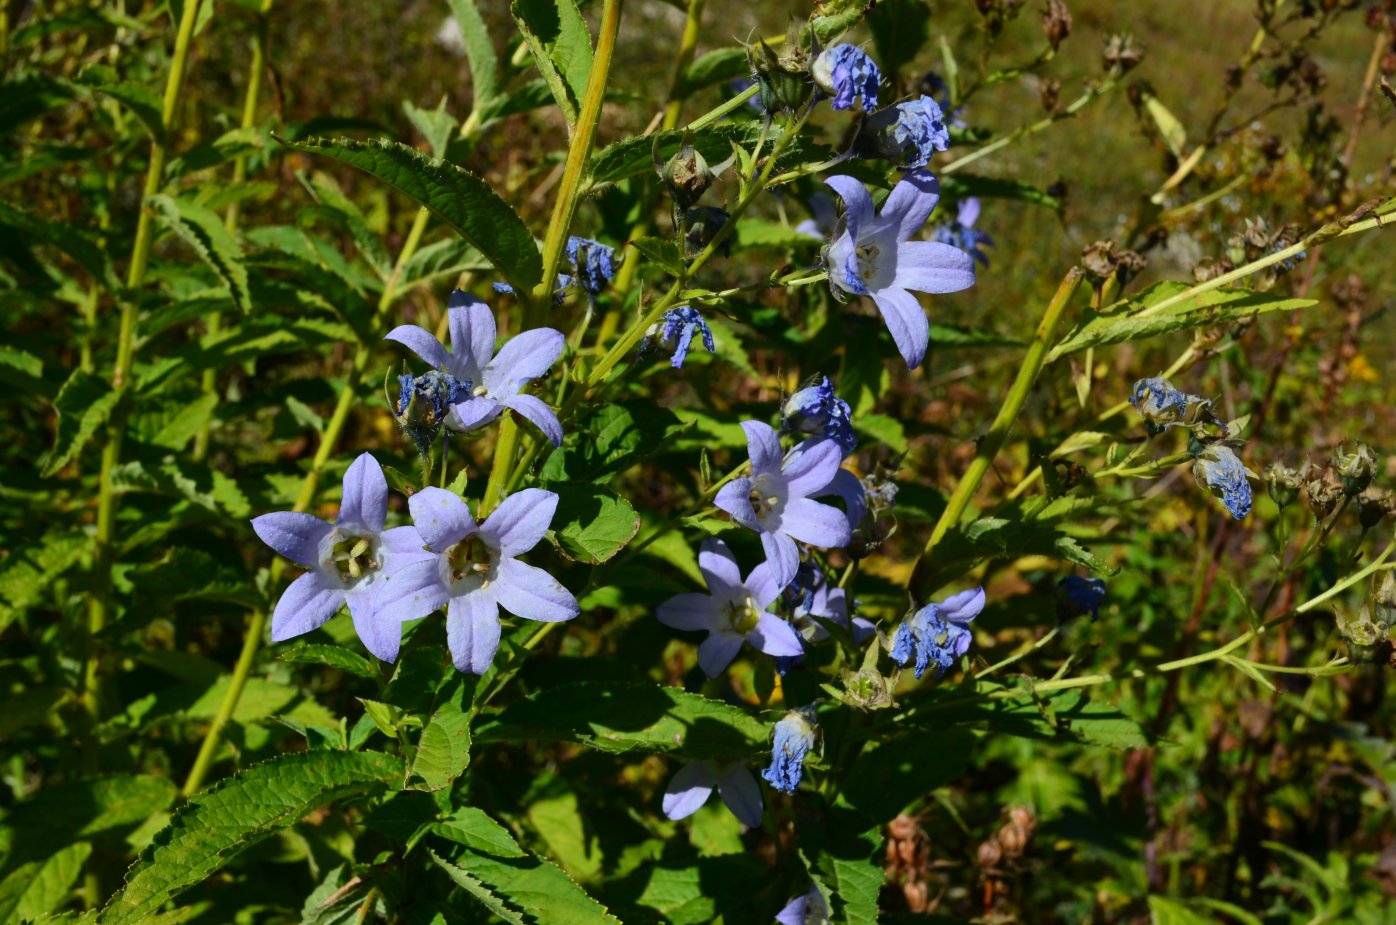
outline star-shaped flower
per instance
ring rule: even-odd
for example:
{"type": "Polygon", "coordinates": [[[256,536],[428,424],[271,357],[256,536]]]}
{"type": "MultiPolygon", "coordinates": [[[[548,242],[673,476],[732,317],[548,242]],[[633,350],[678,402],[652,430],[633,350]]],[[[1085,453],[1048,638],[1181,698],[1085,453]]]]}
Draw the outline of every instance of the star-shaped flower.
{"type": "Polygon", "coordinates": [[[549,527],[559,499],[555,493],[533,487],[508,496],[482,524],[477,524],[464,500],[451,492],[429,486],[408,499],[412,517],[432,556],[397,572],[378,595],[379,617],[401,622],[422,617],[446,604],[448,646],[457,669],[479,675],[487,670],[497,650],[501,634],[499,607],[522,618],[546,622],[564,622],[581,612],[575,597],[546,571],[519,561],[516,557],[535,547],[549,527]]]}
{"type": "Polygon", "coordinates": [[[385,530],[388,487],[381,465],[368,453],[360,455],[345,472],[340,510],[334,525],[301,511],[268,513],[251,520],[257,536],[283,556],[309,569],[286,589],[273,611],[271,639],[278,642],[316,630],[347,603],[357,633],[369,652],[388,663],[396,659],[400,643],[400,622],[383,616],[375,598],[379,590],[403,568],[430,557],[415,526],[403,526],[385,530]]]}
{"type": "Polygon", "coordinates": [[[935,178],[921,170],[907,173],[890,194],[878,216],[866,187],[852,176],[832,176],[825,181],[845,200],[844,231],[827,247],[824,256],[832,291],[840,298],[847,294],[871,296],[891,333],[896,346],[911,369],[921,364],[929,343],[929,321],[911,289],[934,294],[962,291],[975,283],[974,257],[945,243],[909,240],[924,224],[938,203],[939,187],[935,178]]]}
{"type": "Polygon", "coordinates": [[[713,790],[717,790],[723,801],[740,822],[753,829],[761,825],[763,805],[759,787],[749,769],[743,764],[737,763],[724,766],[708,761],[695,761],[681,768],[670,781],[663,796],[662,806],[665,816],[672,820],[680,820],[691,815],[707,802],[713,790]]]}
{"type": "Polygon", "coordinates": [[[893,640],[892,659],[903,666],[915,658],[915,676],[918,680],[934,664],[936,677],[940,676],[968,651],[973,638],[967,625],[983,610],[986,596],[982,588],[974,588],[951,596],[943,601],[928,604],[898,627],[893,640]]]}
{"type": "Polygon", "coordinates": [[[843,460],[842,450],[835,440],[814,437],[799,444],[783,459],[775,429],[758,421],[745,421],[741,424],[747,435],[751,475],[733,479],[716,494],[713,504],[730,514],[735,522],[758,532],[779,590],[793,579],[800,560],[796,541],[829,548],[840,548],[849,541],[850,531],[846,515],[834,508],[811,498],[829,485],[843,460]]]}
{"type": "Polygon", "coordinates": [[[406,345],[431,366],[453,375],[457,381],[473,383],[468,398],[451,406],[445,424],[457,432],[467,432],[491,422],[508,407],[534,423],[556,447],[562,440],[562,427],[553,411],[537,397],[521,392],[528,383],[545,374],[561,354],[566,340],[560,332],[546,327],[524,331],[510,340],[495,355],[494,348],[497,330],[493,314],[485,303],[460,290],[453,292],[448,305],[448,322],[452,348],[449,352],[431,333],[416,325],[402,325],[389,332],[385,338],[406,345]]]}
{"type": "Polygon", "coordinates": [[[665,626],[684,631],[707,631],[710,635],[699,645],[698,662],[708,677],[716,677],[732,662],[744,642],[769,655],[789,657],[801,654],[803,650],[799,637],[790,625],[767,609],[779,596],[781,587],[775,580],[769,563],[758,564],[744,581],[736,560],[726,544],[715,538],[704,541],[697,562],[709,593],[680,593],[659,606],[656,616],[665,626]]]}

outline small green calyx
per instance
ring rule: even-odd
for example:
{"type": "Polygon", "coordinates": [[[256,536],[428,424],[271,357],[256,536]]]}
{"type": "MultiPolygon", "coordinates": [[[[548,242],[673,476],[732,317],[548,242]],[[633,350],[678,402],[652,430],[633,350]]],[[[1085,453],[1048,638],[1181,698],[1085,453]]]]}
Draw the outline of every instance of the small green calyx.
{"type": "Polygon", "coordinates": [[[348,536],[335,543],[332,548],[331,558],[341,578],[346,582],[357,580],[367,572],[379,569],[380,563],[372,556],[372,545],[368,537],[348,536]]]}

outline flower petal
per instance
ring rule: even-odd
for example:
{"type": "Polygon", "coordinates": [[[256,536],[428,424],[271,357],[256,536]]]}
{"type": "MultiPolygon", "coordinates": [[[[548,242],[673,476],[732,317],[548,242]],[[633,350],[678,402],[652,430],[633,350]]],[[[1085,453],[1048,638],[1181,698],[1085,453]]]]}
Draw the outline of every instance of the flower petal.
{"type": "Polygon", "coordinates": [[[482,538],[499,550],[501,558],[515,557],[533,548],[543,537],[550,525],[559,501],[558,494],[543,489],[531,488],[516,492],[504,499],[479,529],[482,538]]]}
{"type": "Polygon", "coordinates": [[[762,422],[750,420],[740,422],[746,434],[753,478],[765,473],[779,472],[782,465],[782,454],[777,433],[773,428],[762,422]]]}
{"type": "Polygon", "coordinates": [[[751,828],[760,828],[763,810],[763,804],[758,784],[748,768],[740,764],[733,764],[719,774],[717,785],[719,793],[724,802],[740,822],[751,828]]]}
{"type": "Polygon", "coordinates": [[[825,178],[825,183],[835,190],[844,202],[845,210],[844,215],[846,228],[853,241],[857,242],[860,227],[872,220],[875,214],[872,199],[865,185],[854,177],[843,175],[837,175],[825,178]]]}
{"type": "Polygon", "coordinates": [[[881,214],[881,220],[897,227],[897,240],[905,241],[913,236],[925,223],[937,205],[939,196],[939,182],[934,176],[923,170],[913,170],[907,172],[895,186],[884,203],[881,214]]]}
{"type": "Polygon", "coordinates": [[[502,412],[504,406],[491,398],[473,397],[451,406],[445,420],[446,427],[457,432],[467,433],[492,421],[502,412]]]}
{"type": "Polygon", "coordinates": [[[491,594],[480,588],[451,599],[447,616],[448,647],[452,655],[452,662],[458,670],[481,676],[487,671],[498,649],[501,633],[497,604],[491,594]]]}
{"type": "Polygon", "coordinates": [[[938,614],[942,619],[955,624],[965,625],[972,621],[984,608],[986,599],[984,590],[981,586],[951,595],[937,605],[938,614]]]}
{"type": "Polygon", "coordinates": [[[497,579],[491,586],[498,604],[511,613],[524,618],[544,622],[559,622],[572,619],[581,612],[576,598],[552,576],[544,570],[511,558],[502,558],[497,566],[497,579]]]}
{"type": "Polygon", "coordinates": [[[662,806],[665,816],[672,820],[681,820],[696,812],[708,799],[717,783],[717,777],[712,768],[707,762],[695,761],[681,768],[670,780],[663,795],[662,806]]]}
{"type": "Polygon", "coordinates": [[[825,488],[811,494],[811,497],[819,497],[836,496],[844,501],[850,530],[855,529],[860,525],[868,513],[867,492],[860,479],[849,470],[840,468],[825,488]]]}
{"type": "Polygon", "coordinates": [[[771,563],[767,561],[756,566],[751,572],[745,582],[745,588],[759,609],[765,610],[779,595],[785,586],[777,582],[777,574],[771,563]]]}
{"type": "Polygon", "coordinates": [[[448,370],[458,377],[472,379],[472,386],[480,386],[484,380],[484,371],[493,356],[497,330],[494,315],[486,303],[460,290],[456,290],[451,295],[448,305],[448,322],[452,352],[452,366],[448,370]]]}
{"type": "Polygon", "coordinates": [[[397,342],[409,348],[434,369],[450,370],[452,357],[434,335],[420,326],[409,324],[398,326],[385,335],[384,339],[397,342]]]}
{"type": "Polygon", "coordinates": [[[771,579],[782,589],[791,583],[797,572],[799,560],[799,552],[794,540],[784,532],[772,534],[764,532],[759,535],[771,570],[771,579]]]}
{"type": "Polygon", "coordinates": [[[477,532],[479,528],[465,501],[452,492],[436,487],[427,487],[409,497],[409,508],[415,525],[426,545],[436,552],[444,552],[469,534],[477,532]]]}
{"type": "Polygon", "coordinates": [[[380,549],[393,564],[384,563],[385,572],[393,568],[398,568],[412,562],[435,557],[435,553],[425,549],[425,541],[415,526],[408,525],[389,529],[380,534],[380,549]]]}
{"type": "Polygon", "coordinates": [[[540,399],[532,395],[520,393],[505,397],[499,402],[504,406],[512,409],[536,425],[546,438],[556,447],[560,446],[563,438],[562,426],[552,409],[540,399]]]}
{"type": "Polygon", "coordinates": [[[797,632],[784,620],[774,614],[764,613],[759,616],[756,628],[747,636],[747,640],[754,647],[768,655],[780,657],[795,657],[804,654],[804,649],[797,632]]]}
{"type": "Polygon", "coordinates": [[[873,298],[888,328],[899,351],[911,370],[921,365],[929,342],[929,322],[917,299],[904,289],[892,287],[879,290],[873,293],[873,298]]]}
{"type": "Polygon", "coordinates": [[[828,548],[837,548],[846,545],[851,537],[847,516],[836,508],[808,498],[795,498],[788,501],[781,515],[781,530],[795,539],[813,545],[828,548]]]}
{"type": "Polygon", "coordinates": [[[399,651],[401,639],[401,621],[383,619],[377,614],[376,601],[377,595],[368,588],[349,590],[345,596],[357,635],[367,650],[378,659],[391,663],[395,661],[399,651]]]}
{"type": "Polygon", "coordinates": [[[675,595],[659,605],[656,611],[656,617],[662,624],[681,631],[712,631],[717,623],[719,603],[712,595],[693,592],[686,592],[675,595]]]}
{"type": "Polygon", "coordinates": [[[517,393],[524,384],[545,374],[562,353],[566,340],[561,332],[548,328],[538,328],[522,332],[506,342],[484,371],[484,384],[488,387],[490,396],[498,400],[517,393]]]}
{"type": "Polygon", "coordinates": [[[388,485],[381,466],[371,454],[363,453],[348,467],[343,480],[343,493],[337,524],[342,527],[363,529],[374,534],[381,533],[385,524],[388,496],[388,485]]]}
{"type": "Polygon", "coordinates": [[[721,674],[736,656],[743,643],[743,637],[722,633],[713,633],[700,644],[698,651],[699,665],[709,678],[714,678],[721,674]]]}
{"type": "Polygon", "coordinates": [[[749,477],[739,477],[724,485],[718,492],[713,502],[716,507],[730,514],[735,522],[759,532],[761,528],[750,500],[752,481],[749,477]]]}
{"type": "Polygon", "coordinates": [[[374,602],[375,618],[381,621],[400,623],[427,616],[450,600],[450,593],[442,579],[442,567],[439,557],[434,556],[430,559],[411,563],[385,577],[379,585],[374,602]]]}
{"type": "Polygon", "coordinates": [[[271,641],[278,642],[304,634],[319,628],[333,616],[345,601],[344,589],[331,586],[319,572],[310,572],[296,579],[286,590],[278,601],[272,617],[271,641]]]}
{"type": "Polygon", "coordinates": [[[790,498],[804,498],[812,495],[828,486],[841,464],[844,452],[835,440],[822,437],[815,437],[804,441],[795,447],[786,459],[784,473],[787,480],[787,493],[790,498]]]}
{"type": "Polygon", "coordinates": [[[926,241],[907,241],[898,246],[896,275],[892,288],[915,290],[935,294],[958,292],[974,285],[976,277],[973,255],[949,244],[926,241]]]}
{"type": "Polygon", "coordinates": [[[737,560],[725,542],[716,538],[710,538],[703,541],[698,557],[698,566],[712,595],[721,598],[730,597],[743,584],[737,560]]]}
{"type": "Polygon", "coordinates": [[[260,539],[279,554],[300,565],[313,568],[318,564],[320,543],[335,527],[307,513],[287,511],[265,514],[253,519],[250,524],[260,539]]]}

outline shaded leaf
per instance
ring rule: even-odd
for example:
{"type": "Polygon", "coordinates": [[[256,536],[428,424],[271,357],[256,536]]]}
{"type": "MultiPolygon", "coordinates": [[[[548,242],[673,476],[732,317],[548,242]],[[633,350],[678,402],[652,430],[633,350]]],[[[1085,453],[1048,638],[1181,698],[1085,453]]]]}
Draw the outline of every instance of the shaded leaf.
{"type": "Polygon", "coordinates": [[[421,734],[410,772],[420,778],[426,790],[439,790],[448,786],[463,773],[469,762],[471,741],[469,716],[453,703],[447,702],[435,711],[421,734]]]}
{"type": "Polygon", "coordinates": [[[366,658],[354,652],[339,646],[323,644],[302,643],[277,653],[277,658],[285,662],[299,664],[314,664],[332,668],[361,677],[372,679],[378,677],[378,673],[373,664],[366,658]]]}
{"type": "Polygon", "coordinates": [[[617,554],[638,532],[641,522],[640,516],[629,502],[613,492],[583,484],[548,484],[559,496],[559,504],[553,519],[553,529],[561,552],[569,559],[595,565],[605,562],[617,554]]]}
{"type": "Polygon", "coordinates": [[[107,382],[76,368],[61,388],[54,402],[58,418],[54,447],[42,458],[41,473],[45,478],[51,476],[64,467],[87,443],[99,428],[107,422],[121,396],[121,392],[114,390],[107,382]]]}
{"type": "Polygon", "coordinates": [[[570,126],[577,121],[579,104],[584,95],[592,63],[591,37],[586,24],[573,0],[513,0],[510,9],[538,69],[570,126]]]}
{"type": "Polygon", "coordinates": [[[240,246],[217,214],[203,206],[185,199],[175,199],[165,195],[159,194],[147,197],[146,203],[176,235],[187,243],[227,286],[235,304],[244,314],[251,310],[251,300],[247,271],[240,246]]]}

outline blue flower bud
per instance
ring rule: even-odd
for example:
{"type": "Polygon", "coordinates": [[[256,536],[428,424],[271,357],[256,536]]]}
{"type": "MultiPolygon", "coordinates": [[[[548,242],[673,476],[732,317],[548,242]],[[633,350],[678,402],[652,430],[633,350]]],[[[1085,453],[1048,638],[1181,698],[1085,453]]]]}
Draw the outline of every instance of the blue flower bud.
{"type": "Polygon", "coordinates": [[[856,449],[857,441],[851,427],[851,410],[848,404],[836,396],[828,376],[818,375],[807,381],[805,385],[787,399],[782,409],[781,434],[796,433],[827,437],[834,440],[847,456],[856,449]]]}
{"type": "Polygon", "coordinates": [[[866,156],[881,157],[896,162],[906,170],[925,167],[937,151],[947,150],[949,143],[949,134],[941,107],[931,97],[922,95],[919,99],[909,100],[876,112],[866,119],[858,141],[858,149],[866,156]]]}
{"type": "Polygon", "coordinates": [[[1249,514],[1252,504],[1252,493],[1244,464],[1231,448],[1221,443],[1213,443],[1206,446],[1196,455],[1193,466],[1193,474],[1198,483],[1221,501],[1223,505],[1234,519],[1241,520],[1249,514]]]}
{"type": "Polygon", "coordinates": [[[881,73],[877,66],[861,48],[845,42],[825,49],[815,60],[810,71],[816,85],[833,97],[831,107],[838,110],[856,109],[871,112],[877,105],[881,73]]]}
{"type": "Polygon", "coordinates": [[[775,724],[771,764],[761,775],[777,790],[787,793],[793,793],[801,780],[804,760],[814,746],[817,726],[814,706],[806,706],[790,712],[775,724]]]}

